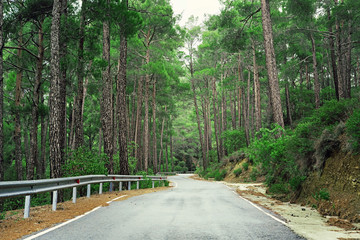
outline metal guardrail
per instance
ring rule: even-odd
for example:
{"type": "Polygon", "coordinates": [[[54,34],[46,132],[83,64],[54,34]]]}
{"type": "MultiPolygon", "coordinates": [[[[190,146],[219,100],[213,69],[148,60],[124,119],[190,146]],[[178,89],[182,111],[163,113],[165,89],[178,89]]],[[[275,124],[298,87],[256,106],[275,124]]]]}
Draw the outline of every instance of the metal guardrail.
{"type": "Polygon", "coordinates": [[[196,172],[194,171],[175,171],[173,172],[159,172],[155,174],[158,175],[165,175],[165,176],[169,175],[184,174],[193,174],[196,172]]]}
{"type": "Polygon", "coordinates": [[[25,201],[24,218],[29,218],[31,195],[46,192],[53,192],[52,210],[56,212],[58,190],[69,188],[73,188],[73,195],[72,199],[73,203],[76,203],[77,191],[77,187],[87,185],[87,197],[90,197],[91,193],[91,184],[100,184],[99,189],[99,194],[102,194],[103,190],[103,183],[110,182],[110,190],[112,190],[114,182],[119,182],[119,189],[122,190],[122,182],[128,182],[128,190],[131,190],[131,182],[137,182],[137,189],[139,189],[139,182],[150,179],[152,182],[152,189],[155,185],[155,181],[159,181],[159,182],[167,180],[167,177],[159,176],[149,176],[119,175],[89,175],[87,176],[80,176],[76,177],[60,178],[37,180],[13,181],[4,181],[0,182],[0,198],[7,198],[19,196],[25,196],[25,201]]]}

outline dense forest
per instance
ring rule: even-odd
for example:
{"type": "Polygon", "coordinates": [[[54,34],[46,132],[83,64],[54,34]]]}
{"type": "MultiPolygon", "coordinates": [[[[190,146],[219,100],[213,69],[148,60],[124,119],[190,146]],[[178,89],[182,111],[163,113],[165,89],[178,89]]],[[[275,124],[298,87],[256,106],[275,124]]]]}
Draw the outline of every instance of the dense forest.
{"type": "Polygon", "coordinates": [[[238,156],[246,156],[252,164],[259,166],[259,175],[266,176],[266,182],[270,185],[286,183],[286,187],[297,189],[310,170],[322,169],[325,159],[338,149],[340,136],[346,136],[349,151],[356,155],[359,151],[360,133],[360,2],[356,0],[222,0],[221,14],[209,16],[203,24],[192,16],[184,28],[178,25],[179,16],[175,16],[169,0],[22,0],[0,1],[0,180],[25,180],[91,174],[134,174],[142,171],[151,174],[159,172],[196,170],[203,175],[222,162],[238,156]]]}

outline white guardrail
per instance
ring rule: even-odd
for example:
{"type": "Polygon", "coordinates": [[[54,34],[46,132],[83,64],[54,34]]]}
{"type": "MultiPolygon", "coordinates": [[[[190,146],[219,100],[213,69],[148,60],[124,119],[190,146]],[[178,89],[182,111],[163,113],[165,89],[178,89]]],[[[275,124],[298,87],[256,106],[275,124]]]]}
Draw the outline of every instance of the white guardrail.
{"type": "Polygon", "coordinates": [[[0,182],[0,198],[7,198],[19,196],[25,196],[25,201],[24,218],[28,218],[30,213],[30,207],[31,195],[46,192],[53,192],[52,210],[56,212],[58,190],[69,188],[73,187],[73,194],[72,199],[73,203],[76,203],[77,193],[77,187],[87,185],[87,197],[90,197],[91,193],[91,184],[99,184],[99,194],[102,194],[103,190],[103,183],[110,182],[110,192],[114,182],[118,182],[120,191],[122,190],[122,182],[128,182],[128,190],[131,190],[131,182],[137,182],[137,189],[139,189],[139,181],[152,180],[152,189],[155,185],[155,181],[159,181],[159,182],[167,180],[167,177],[159,176],[149,176],[119,175],[90,175],[86,176],[80,176],[76,177],[60,178],[37,180],[13,181],[4,181],[0,182]]]}

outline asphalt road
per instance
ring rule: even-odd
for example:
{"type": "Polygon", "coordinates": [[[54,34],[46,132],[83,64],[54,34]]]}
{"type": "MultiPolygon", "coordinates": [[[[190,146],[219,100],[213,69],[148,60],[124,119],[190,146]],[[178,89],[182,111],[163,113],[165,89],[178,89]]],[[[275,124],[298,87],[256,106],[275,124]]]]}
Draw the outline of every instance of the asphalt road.
{"type": "Polygon", "coordinates": [[[213,182],[197,181],[188,178],[184,175],[169,178],[177,186],[169,190],[134,197],[124,201],[110,203],[109,207],[103,207],[71,223],[36,238],[37,239],[62,239],[66,240],[73,239],[94,239],[98,240],[117,239],[129,239],[133,240],[142,239],[246,239],[284,239],[288,240],[297,239],[303,239],[291,231],[288,227],[272,218],[239,197],[233,191],[222,184],[213,182]]]}

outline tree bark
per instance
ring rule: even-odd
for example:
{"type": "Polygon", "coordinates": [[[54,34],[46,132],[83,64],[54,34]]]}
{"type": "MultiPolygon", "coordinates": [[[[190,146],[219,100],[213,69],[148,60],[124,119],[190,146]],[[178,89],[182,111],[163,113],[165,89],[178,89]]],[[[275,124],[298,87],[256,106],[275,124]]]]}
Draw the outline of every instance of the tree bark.
{"type": "MultiPolygon", "coordinates": [[[[106,69],[102,72],[103,86],[102,95],[102,99],[101,114],[104,144],[104,153],[107,155],[108,159],[107,169],[109,174],[113,174],[113,146],[114,142],[113,121],[113,98],[112,89],[113,85],[111,76],[110,75],[110,32],[109,19],[106,19],[103,23],[103,59],[107,64],[106,69]]],[[[109,4],[109,1],[106,2],[109,4]]]]}
{"type": "Polygon", "coordinates": [[[154,172],[158,171],[157,160],[157,145],[156,128],[156,81],[154,81],[153,86],[153,96],[152,100],[153,105],[152,109],[153,107],[153,160],[154,172]]]}
{"type": "MultiPolygon", "coordinates": [[[[337,68],[336,61],[335,47],[333,35],[333,29],[331,25],[329,24],[328,28],[329,34],[329,42],[330,50],[331,62],[333,77],[335,87],[335,91],[336,97],[339,101],[339,84],[337,68]]],[[[327,14],[329,23],[331,20],[331,15],[330,10],[331,9],[327,8],[327,14]]]]}
{"type": "Polygon", "coordinates": [[[60,22],[61,0],[54,0],[52,13],[51,36],[51,78],[50,85],[49,108],[49,116],[50,138],[50,172],[51,178],[57,178],[62,176],[61,168],[63,153],[61,147],[61,122],[62,120],[60,111],[60,89],[61,85],[60,66],[59,45],[60,35],[60,22]]]}
{"type": "Polygon", "coordinates": [[[216,107],[217,97],[216,84],[216,80],[214,76],[213,79],[212,83],[213,99],[213,103],[214,121],[214,125],[215,135],[217,151],[217,162],[220,162],[221,158],[221,152],[219,138],[218,134],[219,128],[217,121],[217,113],[218,111],[216,107]]]}
{"type": "MultiPolygon", "coordinates": [[[[15,100],[15,130],[14,134],[15,152],[14,151],[15,157],[16,170],[17,176],[17,180],[23,180],[22,165],[22,161],[21,138],[21,129],[20,110],[21,106],[20,106],[22,91],[21,84],[22,86],[22,78],[23,72],[21,67],[22,63],[22,49],[21,51],[23,41],[22,38],[22,29],[19,32],[19,48],[17,51],[17,55],[18,63],[17,63],[20,68],[17,69],[16,77],[15,100]]],[[[31,161],[28,157],[26,160],[26,176],[28,179],[32,179],[34,166],[31,161]]]]}
{"type": "Polygon", "coordinates": [[[37,169],[37,174],[39,179],[43,179],[46,178],[45,172],[46,170],[46,143],[48,128],[48,121],[45,121],[45,117],[43,114],[41,117],[41,156],[39,160],[39,169],[37,169]]]}
{"type": "Polygon", "coordinates": [[[260,85],[258,69],[256,57],[256,53],[255,44],[253,40],[253,62],[254,82],[254,88],[255,108],[255,115],[256,121],[255,126],[256,132],[259,132],[262,126],[261,111],[261,96],[260,89],[261,91],[260,85]]]}
{"type": "MultiPolygon", "coordinates": [[[[128,157],[127,140],[128,127],[127,122],[128,115],[126,97],[127,75],[127,37],[125,33],[125,27],[126,21],[123,16],[122,22],[122,26],[120,32],[120,50],[119,69],[117,89],[118,93],[118,105],[117,103],[118,111],[118,126],[119,136],[118,134],[119,151],[120,174],[124,175],[128,175],[129,173],[128,157]]],[[[127,10],[128,5],[128,1],[126,0],[122,2],[127,10]]]]}
{"type": "Polygon", "coordinates": [[[280,94],[278,76],[276,61],[275,52],[273,44],[273,35],[271,19],[270,15],[270,11],[269,0],[261,0],[262,21],[265,51],[266,59],[266,66],[267,66],[269,82],[271,94],[271,99],[273,110],[274,118],[275,122],[279,124],[282,127],[284,127],[284,123],[282,109],[280,94]]]}
{"type": "MultiPolygon", "coordinates": [[[[200,145],[201,150],[202,154],[203,164],[203,168],[206,169],[207,167],[207,157],[203,140],[201,127],[199,110],[197,101],[195,84],[195,80],[193,76],[193,69],[191,72],[191,86],[193,94],[193,98],[196,115],[198,130],[200,145]]],[[[192,63],[191,61],[191,65],[192,66],[192,63]]],[[[191,69],[193,68],[191,67],[191,69]]]]}
{"type": "Polygon", "coordinates": [[[289,83],[286,83],[285,87],[286,101],[287,117],[287,121],[290,126],[292,126],[293,122],[292,124],[291,106],[290,98],[289,87],[289,83]]]}
{"type": "Polygon", "coordinates": [[[35,163],[36,169],[36,175],[39,180],[42,175],[42,165],[38,158],[38,131],[39,115],[38,111],[40,98],[40,89],[42,82],[43,61],[44,57],[44,44],[43,46],[44,35],[42,27],[43,21],[39,22],[38,45],[38,57],[36,65],[35,81],[33,91],[33,96],[32,119],[32,125],[30,135],[30,142],[31,146],[30,155],[31,162],[35,163]]]}
{"type": "Polygon", "coordinates": [[[141,125],[142,127],[141,118],[142,111],[143,95],[143,77],[140,77],[138,82],[137,97],[137,103],[136,118],[136,122],[134,138],[135,146],[135,151],[134,155],[137,160],[137,170],[142,169],[142,161],[139,155],[141,139],[141,125]]]}
{"type": "MultiPolygon", "coordinates": [[[[4,106],[3,99],[4,92],[3,79],[3,48],[4,44],[3,33],[3,2],[4,1],[0,0],[0,181],[4,181],[4,156],[3,152],[4,146],[4,138],[3,117],[3,104],[4,106]]],[[[2,211],[2,205],[0,201],[0,211],[2,211]]]]}
{"type": "MultiPolygon", "coordinates": [[[[165,115],[163,118],[161,130],[160,141],[160,145],[159,160],[158,159],[159,167],[159,171],[161,171],[162,156],[163,154],[163,135],[165,123],[165,115]]],[[[167,106],[165,106],[165,114],[167,110],[167,106]]]]}
{"type": "Polygon", "coordinates": [[[79,33],[79,42],[77,52],[77,95],[74,110],[75,108],[74,120],[74,124],[75,124],[74,128],[75,132],[74,141],[74,145],[75,149],[83,146],[84,144],[83,116],[82,114],[83,112],[82,108],[83,104],[84,94],[84,53],[85,31],[85,18],[86,18],[85,14],[86,10],[87,0],[83,0],[82,2],[80,22],[79,33]]]}
{"type": "Polygon", "coordinates": [[[312,45],[313,66],[314,76],[314,84],[315,102],[315,107],[318,108],[320,107],[320,86],[317,67],[316,51],[316,47],[314,38],[312,34],[310,34],[311,41],[312,45]]]}

